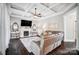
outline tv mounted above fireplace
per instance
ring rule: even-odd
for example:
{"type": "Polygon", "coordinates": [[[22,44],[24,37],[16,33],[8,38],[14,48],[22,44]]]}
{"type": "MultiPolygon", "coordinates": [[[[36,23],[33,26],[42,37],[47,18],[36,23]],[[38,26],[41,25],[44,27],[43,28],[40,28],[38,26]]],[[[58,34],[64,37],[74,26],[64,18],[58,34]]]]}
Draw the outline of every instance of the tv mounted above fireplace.
{"type": "Polygon", "coordinates": [[[25,20],[21,20],[21,26],[30,26],[31,28],[32,25],[32,21],[25,20]]]}

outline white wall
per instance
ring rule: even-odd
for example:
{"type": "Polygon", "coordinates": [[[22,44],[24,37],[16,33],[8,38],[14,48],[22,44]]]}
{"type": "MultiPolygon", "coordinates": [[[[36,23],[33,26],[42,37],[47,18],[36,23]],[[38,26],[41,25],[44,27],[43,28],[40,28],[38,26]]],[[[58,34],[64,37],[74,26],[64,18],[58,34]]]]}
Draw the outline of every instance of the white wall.
{"type": "Polygon", "coordinates": [[[9,32],[10,34],[9,30],[10,31],[9,27],[10,28],[9,26],[11,24],[9,23],[10,19],[9,21],[8,9],[7,11],[8,7],[7,5],[2,3],[1,6],[1,11],[0,24],[0,38],[1,50],[2,54],[5,54],[5,51],[8,46],[9,41],[10,37],[9,32]]]}
{"type": "Polygon", "coordinates": [[[74,36],[76,36],[75,33],[76,33],[75,30],[75,25],[76,15],[76,11],[78,10],[74,9],[64,15],[64,32],[65,34],[64,39],[65,37],[64,41],[71,42],[75,42],[76,37],[74,36]]]}
{"type": "Polygon", "coordinates": [[[2,27],[1,23],[2,25],[1,13],[1,3],[0,6],[0,52],[2,48],[2,39],[1,41],[2,37],[2,32],[1,27],[2,29],[1,25],[2,27]]]}
{"type": "MultiPolygon", "coordinates": [[[[57,15],[43,20],[40,20],[36,19],[31,22],[35,23],[37,25],[37,29],[39,34],[40,34],[45,30],[60,31],[64,31],[64,23],[63,16],[61,15],[57,15]],[[49,29],[49,27],[50,27],[50,28],[49,29]]],[[[16,22],[14,21],[18,22],[19,26],[20,26],[21,22],[20,23],[21,19],[22,18],[13,17],[9,18],[11,19],[11,22],[16,22]]],[[[22,36],[22,31],[24,30],[28,30],[23,28],[25,27],[20,27],[20,30],[21,31],[20,35],[22,36]]]]}
{"type": "Polygon", "coordinates": [[[78,35],[77,45],[78,51],[79,49],[79,5],[78,3],[77,15],[77,37],[78,35]]]}
{"type": "Polygon", "coordinates": [[[20,29],[21,23],[21,19],[16,17],[10,17],[10,28],[12,32],[12,28],[11,28],[13,23],[16,22],[19,26],[20,29]]]}
{"type": "Polygon", "coordinates": [[[1,4],[1,24],[0,22],[1,26],[1,33],[0,31],[1,35],[1,39],[0,37],[1,41],[1,50],[2,54],[5,54],[5,31],[4,33],[5,25],[4,27],[5,23],[5,5],[3,4],[1,4]]]}
{"type": "Polygon", "coordinates": [[[5,45],[6,43],[6,48],[10,47],[8,46],[10,41],[10,18],[9,11],[9,7],[6,3],[5,5],[5,35],[6,41],[5,45]]]}
{"type": "Polygon", "coordinates": [[[39,33],[45,30],[60,31],[64,31],[64,23],[63,16],[61,15],[57,15],[43,20],[39,20],[37,23],[39,27],[39,31],[38,29],[39,33]]]}

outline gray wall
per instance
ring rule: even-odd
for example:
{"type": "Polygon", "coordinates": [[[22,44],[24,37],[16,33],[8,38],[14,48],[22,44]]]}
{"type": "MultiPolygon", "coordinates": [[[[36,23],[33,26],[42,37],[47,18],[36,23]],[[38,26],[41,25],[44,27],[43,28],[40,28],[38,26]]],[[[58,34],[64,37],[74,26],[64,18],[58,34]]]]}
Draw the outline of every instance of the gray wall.
{"type": "Polygon", "coordinates": [[[2,24],[1,21],[2,23],[1,18],[1,3],[0,6],[0,52],[2,48],[1,45],[2,47],[1,40],[1,27],[2,29],[1,24],[2,24]]]}
{"type": "Polygon", "coordinates": [[[38,29],[39,33],[42,32],[44,29],[46,29],[46,30],[52,30],[52,31],[64,31],[64,20],[63,20],[63,16],[62,15],[53,16],[54,17],[47,18],[43,20],[40,20],[37,22],[39,27],[39,30],[38,29]],[[43,25],[47,24],[46,27],[48,27],[48,28],[44,28],[45,26],[43,25]],[[51,27],[49,28],[49,27],[51,27]],[[50,29],[51,28],[51,29],[50,29]]]}
{"type": "Polygon", "coordinates": [[[9,24],[10,26],[10,22],[9,18],[10,20],[8,12],[8,6],[7,5],[2,3],[1,5],[0,3],[1,8],[0,6],[1,10],[0,15],[1,13],[0,18],[0,49],[3,55],[4,53],[5,55],[5,51],[7,47],[8,49],[8,44],[10,37],[10,31],[9,33],[10,29],[8,28],[10,28],[9,24]]]}
{"type": "Polygon", "coordinates": [[[9,7],[6,3],[5,5],[5,22],[4,27],[5,25],[5,31],[4,29],[5,33],[5,49],[8,48],[10,37],[10,18],[9,11],[9,7]]]}
{"type": "Polygon", "coordinates": [[[1,11],[0,14],[1,14],[0,17],[0,49],[3,54],[5,54],[5,40],[4,36],[5,37],[4,33],[5,25],[4,27],[5,21],[5,16],[4,18],[5,14],[5,11],[4,13],[5,9],[4,4],[0,4],[1,11]]]}
{"type": "Polygon", "coordinates": [[[77,47],[79,51],[79,5],[78,3],[77,15],[77,37],[78,35],[77,43],[77,47]]]}

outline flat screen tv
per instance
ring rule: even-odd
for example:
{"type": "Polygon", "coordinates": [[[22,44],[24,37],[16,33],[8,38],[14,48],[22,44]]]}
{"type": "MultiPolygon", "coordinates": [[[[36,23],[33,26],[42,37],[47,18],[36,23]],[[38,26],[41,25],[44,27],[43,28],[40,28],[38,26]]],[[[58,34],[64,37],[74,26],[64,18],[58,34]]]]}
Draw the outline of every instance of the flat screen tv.
{"type": "Polygon", "coordinates": [[[25,20],[21,20],[21,26],[30,26],[31,28],[32,25],[32,21],[25,20]]]}

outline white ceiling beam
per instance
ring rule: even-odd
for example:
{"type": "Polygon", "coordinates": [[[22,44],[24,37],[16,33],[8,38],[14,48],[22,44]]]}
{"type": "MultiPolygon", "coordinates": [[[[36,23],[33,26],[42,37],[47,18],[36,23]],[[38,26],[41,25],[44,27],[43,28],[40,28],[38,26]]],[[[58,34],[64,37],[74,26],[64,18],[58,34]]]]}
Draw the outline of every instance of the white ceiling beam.
{"type": "MultiPolygon", "coordinates": [[[[23,16],[25,16],[31,8],[33,8],[35,4],[33,3],[34,4],[29,4],[29,7],[28,8],[24,8],[21,6],[16,5],[18,4],[11,4],[9,5],[14,5],[17,9],[19,7],[20,8],[26,11],[23,12],[22,10],[21,12],[18,10],[12,11],[12,13],[14,13],[18,14],[18,13],[22,15],[23,16]],[[16,12],[15,13],[15,11],[16,11],[16,12]]],[[[39,5],[40,5],[49,10],[51,14],[52,13],[53,15],[54,12],[45,6],[39,3],[39,5]]],[[[47,11],[46,14],[48,13],[47,11]]],[[[27,5],[27,4],[26,3],[26,5],[27,5]]]]}
{"type": "Polygon", "coordinates": [[[42,3],[41,4],[47,8],[48,8],[55,13],[56,13],[56,11],[50,8],[42,3]]]}
{"type": "Polygon", "coordinates": [[[17,5],[13,3],[10,4],[10,5],[15,8],[19,10],[26,11],[30,10],[33,6],[34,4],[29,3],[28,6],[30,7],[26,8],[25,8],[21,6],[17,5]]]}
{"type": "Polygon", "coordinates": [[[26,12],[22,12],[22,11],[10,8],[10,15],[22,16],[25,16],[23,17],[27,16],[27,18],[32,16],[31,15],[31,14],[26,12]]]}
{"type": "Polygon", "coordinates": [[[53,12],[56,13],[56,11],[51,9],[47,6],[42,3],[40,4],[42,5],[53,12]]]}
{"type": "Polygon", "coordinates": [[[26,20],[31,20],[32,22],[33,18],[29,18],[21,16],[16,15],[18,16],[14,15],[10,15],[10,17],[14,17],[26,20]]]}
{"type": "MultiPolygon", "coordinates": [[[[66,8],[66,10],[56,13],[53,14],[49,16],[40,18],[39,20],[43,20],[54,16],[61,15],[68,11],[68,10],[74,6],[75,6],[75,4],[72,4],[66,8]]],[[[74,7],[74,8],[75,8],[76,7],[74,7]]]]}
{"type": "Polygon", "coordinates": [[[76,2],[75,4],[71,4],[69,8],[68,6],[68,10],[67,8],[63,13],[64,14],[77,7],[77,6],[76,2]]]}
{"type": "Polygon", "coordinates": [[[31,8],[35,5],[30,3],[28,8],[26,8],[26,12],[27,12],[31,9],[33,9],[31,8]]]}
{"type": "MultiPolygon", "coordinates": [[[[76,4],[72,4],[70,5],[66,8],[67,9],[63,11],[58,13],[54,13],[51,15],[44,17],[38,19],[41,20],[51,17],[62,14],[66,12],[76,4]]],[[[27,11],[31,9],[33,6],[32,4],[28,9],[27,11]]],[[[46,8],[50,10],[49,8],[41,4],[39,4],[46,8]]],[[[25,14],[26,13],[22,14],[25,15],[25,14]]],[[[51,11],[52,13],[52,10],[51,11]]],[[[24,18],[25,18],[25,17],[24,16],[24,18]]]]}
{"type": "Polygon", "coordinates": [[[10,15],[13,13],[17,14],[22,15],[25,13],[21,11],[16,9],[10,8],[10,15]]]}
{"type": "Polygon", "coordinates": [[[61,3],[57,3],[53,5],[52,5],[49,7],[50,9],[60,4],[61,3]]]}
{"type": "MultiPolygon", "coordinates": [[[[23,11],[13,8],[10,7],[10,15],[13,14],[24,16],[29,14],[28,13],[27,11],[31,9],[33,6],[33,4],[29,4],[29,8],[25,9],[20,7],[20,6],[15,5],[15,7],[18,7],[26,11],[23,11]]],[[[9,4],[10,6],[15,4],[9,4]]]]}
{"type": "Polygon", "coordinates": [[[12,8],[23,11],[24,11],[26,10],[22,7],[16,5],[12,3],[10,4],[11,8],[12,8]]]}

